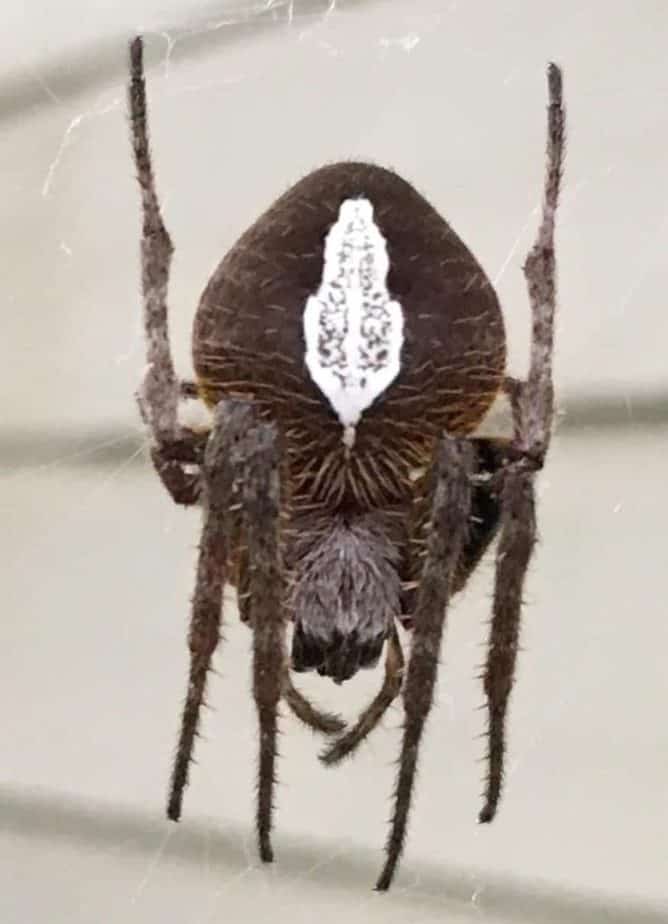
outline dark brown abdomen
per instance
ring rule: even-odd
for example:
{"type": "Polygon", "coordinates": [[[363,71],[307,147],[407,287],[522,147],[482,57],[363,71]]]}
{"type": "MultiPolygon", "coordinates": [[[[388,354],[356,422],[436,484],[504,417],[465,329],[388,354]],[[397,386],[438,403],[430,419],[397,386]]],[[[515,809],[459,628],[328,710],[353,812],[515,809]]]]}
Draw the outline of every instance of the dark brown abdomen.
{"type": "Polygon", "coordinates": [[[218,267],[201,298],[194,323],[193,344],[194,363],[203,398],[212,406],[225,395],[253,397],[262,413],[277,421],[283,434],[295,501],[302,505],[372,507],[405,501],[410,494],[410,472],[427,461],[442,430],[464,435],[474,429],[498,392],[505,365],[505,335],[501,311],[493,287],[471,252],[429,203],[397,174],[376,166],[358,163],[338,163],[310,173],[275,202],[238,241],[218,267]],[[317,291],[322,280],[324,240],[344,200],[364,196],[374,205],[374,218],[387,243],[390,267],[387,283],[391,296],[402,304],[405,321],[400,373],[384,394],[361,417],[353,450],[347,458],[342,441],[342,428],[330,405],[311,379],[304,361],[303,314],[307,299],[317,291]]]}

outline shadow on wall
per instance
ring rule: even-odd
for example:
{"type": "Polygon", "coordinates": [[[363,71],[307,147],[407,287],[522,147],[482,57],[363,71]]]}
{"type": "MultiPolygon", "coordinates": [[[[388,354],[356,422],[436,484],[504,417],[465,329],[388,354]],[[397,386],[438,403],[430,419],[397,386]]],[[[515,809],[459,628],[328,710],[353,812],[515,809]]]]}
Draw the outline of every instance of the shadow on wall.
{"type": "MultiPolygon", "coordinates": [[[[75,97],[86,92],[118,81],[120,68],[125,59],[125,48],[130,35],[125,33],[105,37],[61,54],[44,62],[37,81],[32,68],[16,72],[0,86],[0,122],[7,123],[19,117],[28,109],[33,116],[42,108],[52,107],[54,96],[60,99],[75,97]],[[50,94],[45,93],[44,86],[50,87],[50,94]]],[[[330,10],[345,11],[346,7],[372,6],[378,0],[300,0],[299,7],[292,12],[290,3],[266,3],[259,9],[257,2],[226,4],[225,17],[206,15],[206,8],[199,17],[195,14],[186,27],[175,24],[164,23],[159,32],[154,29],[145,35],[149,58],[164,58],[165,48],[178,42],[179,53],[185,57],[197,57],[228,45],[240,45],[276,28],[278,14],[286,22],[292,23],[292,16],[303,27],[324,17],[330,10]],[[153,46],[159,49],[154,56],[150,53],[153,46]]]]}
{"type": "MultiPolygon", "coordinates": [[[[178,827],[148,814],[80,801],[59,794],[10,786],[0,786],[0,799],[4,831],[50,844],[65,843],[93,852],[122,847],[123,852],[144,855],[150,860],[164,842],[167,831],[175,832],[169,843],[169,854],[183,864],[200,868],[202,861],[202,842],[205,837],[211,853],[211,862],[220,867],[221,879],[248,869],[249,859],[244,847],[247,831],[235,828],[220,831],[201,821],[178,827]]],[[[419,885],[410,887],[410,913],[414,915],[417,907],[452,909],[456,904],[470,910],[473,901],[477,912],[506,916],[513,921],[531,924],[595,924],[600,921],[609,924],[666,924],[665,909],[614,898],[614,906],[597,897],[516,878],[495,878],[477,871],[421,865],[418,874],[419,885]]],[[[301,879],[307,869],[309,884],[363,894],[369,890],[377,874],[380,858],[378,852],[350,846],[342,853],[340,843],[332,844],[316,838],[284,839],[278,840],[279,861],[270,869],[283,880],[301,879]]],[[[394,891],[377,900],[397,903],[404,896],[401,875],[394,891]]],[[[260,877],[266,868],[254,857],[253,873],[260,877]]]]}

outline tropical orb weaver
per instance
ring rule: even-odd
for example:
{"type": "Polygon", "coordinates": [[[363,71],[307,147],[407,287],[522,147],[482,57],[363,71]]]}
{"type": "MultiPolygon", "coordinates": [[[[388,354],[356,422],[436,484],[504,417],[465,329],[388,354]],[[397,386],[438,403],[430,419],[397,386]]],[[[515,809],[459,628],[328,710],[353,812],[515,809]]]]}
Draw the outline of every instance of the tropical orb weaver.
{"type": "Polygon", "coordinates": [[[492,620],[484,678],[488,712],[488,778],[480,822],[493,820],[501,793],[507,705],[514,679],[523,582],[535,539],[534,478],[547,456],[553,413],[552,358],[555,299],[554,227],[565,144],[561,70],[549,65],[547,166],[542,221],[525,265],[532,316],[530,369],[526,382],[506,377],[504,324],[495,291],[473,255],[441,216],[411,185],[391,171],[367,163],[338,163],[315,170],[282,195],[242,236],[218,266],[201,297],[193,328],[194,385],[176,379],[168,338],[166,297],[172,246],[161,217],[149,152],[142,40],[131,43],[129,101],[133,146],[143,206],[142,275],[148,366],[138,397],[151,439],[152,463],[175,503],[202,506],[203,522],[189,637],[190,674],[168,804],[168,817],[179,820],[207,674],[218,641],[224,583],[237,586],[241,616],[253,630],[253,691],[259,715],[260,749],[257,826],[261,859],[272,861],[271,831],[278,706],[281,699],[310,727],[335,737],[320,759],[334,765],[357,747],[402,692],[405,722],[386,862],[376,888],[388,889],[404,844],[420,741],[432,701],[448,601],[465,583],[495,534],[499,532],[492,620]],[[294,686],[289,673],[314,669],[340,683],[377,661],[386,647],[385,678],[380,692],[350,728],[308,702],[294,686]],[[497,395],[505,390],[512,401],[514,436],[506,440],[477,438],[474,431],[497,395]],[[204,434],[183,426],[176,415],[181,397],[197,395],[213,410],[212,427],[204,434]],[[405,668],[396,622],[412,629],[411,652],[405,668]],[[289,621],[295,625],[290,656],[285,641],[289,621]]]}

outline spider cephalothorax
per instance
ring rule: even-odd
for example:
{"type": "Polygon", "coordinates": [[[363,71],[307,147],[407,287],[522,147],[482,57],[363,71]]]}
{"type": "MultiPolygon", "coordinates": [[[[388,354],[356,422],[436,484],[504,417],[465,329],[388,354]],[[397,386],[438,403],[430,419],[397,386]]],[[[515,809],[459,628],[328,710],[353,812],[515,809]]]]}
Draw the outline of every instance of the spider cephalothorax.
{"type": "Polygon", "coordinates": [[[521,590],[535,535],[533,479],[547,452],[552,416],[551,362],[555,295],[553,234],[560,179],[564,126],[559,69],[549,68],[548,164],[543,221],[525,268],[533,316],[532,360],[527,383],[505,376],[505,333],[495,291],[473,255],[441,216],[411,185],[390,170],[364,163],[339,163],[314,171],[287,191],[245,232],[218,267],[203,293],[194,321],[193,350],[196,384],[177,382],[168,343],[166,298],[171,244],[160,215],[149,154],[141,39],[131,45],[130,117],[144,213],[142,267],[149,366],[140,394],[140,405],[152,437],[152,458],[163,483],[178,504],[202,503],[203,525],[190,632],[191,670],[168,808],[169,817],[178,820],[210,660],[219,638],[223,585],[227,580],[237,586],[241,616],[254,630],[254,693],[260,722],[260,772],[257,822],[261,857],[272,859],[270,836],[278,705],[281,698],[309,726],[336,737],[321,758],[332,765],[354,750],[402,690],[406,720],[387,861],[377,887],[388,888],[403,846],[421,734],[431,705],[448,599],[463,586],[495,534],[500,531],[490,643],[484,679],[489,718],[489,778],[481,821],[492,820],[501,793],[505,715],[513,680],[519,628],[521,590]],[[350,728],[312,705],[293,686],[289,671],[315,670],[340,682],[376,662],[386,646],[385,680],[379,693],[350,728]],[[473,432],[498,394],[505,391],[512,401],[514,437],[477,439],[473,432]],[[182,395],[198,394],[214,413],[210,432],[200,435],[178,423],[177,406],[182,395]],[[413,631],[406,675],[397,621],[413,631]],[[286,626],[294,622],[291,657],[286,652],[286,626]]]}

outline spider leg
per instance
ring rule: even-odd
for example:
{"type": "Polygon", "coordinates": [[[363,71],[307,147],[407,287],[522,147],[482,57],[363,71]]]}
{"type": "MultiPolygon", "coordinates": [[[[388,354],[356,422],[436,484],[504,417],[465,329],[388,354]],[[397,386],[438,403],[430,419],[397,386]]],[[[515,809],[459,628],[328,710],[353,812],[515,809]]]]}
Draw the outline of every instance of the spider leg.
{"type": "Polygon", "coordinates": [[[288,706],[296,717],[300,719],[304,724],[313,730],[328,735],[337,734],[343,732],[346,726],[344,720],[338,715],[322,711],[311,703],[293,684],[287,670],[284,680],[283,697],[288,706]]]}
{"type": "Polygon", "coordinates": [[[433,493],[430,531],[414,615],[413,639],[404,688],[405,723],[394,800],[394,810],[386,848],[387,859],[376,886],[377,890],[388,890],[403,848],[416,770],[419,747],[426,720],[432,705],[440,648],[453,579],[467,533],[471,507],[471,477],[474,466],[474,453],[469,441],[446,436],[441,441],[435,462],[436,474],[433,493]]]}
{"type": "Polygon", "coordinates": [[[197,469],[193,471],[186,466],[197,466],[201,461],[201,441],[193,431],[180,427],[176,418],[180,396],[193,396],[193,383],[179,382],[176,376],[170,349],[168,326],[167,293],[173,246],[163,221],[154,180],[148,134],[146,90],[143,63],[143,42],[139,36],[130,44],[130,81],[128,89],[128,101],[133,151],[141,194],[143,218],[141,249],[143,316],[148,365],[137,396],[141,415],[150,432],[152,442],[151,457],[159,477],[176,503],[188,505],[197,502],[200,487],[197,469]]]}
{"type": "Polygon", "coordinates": [[[283,692],[286,667],[284,598],[279,536],[280,506],[279,462],[275,426],[255,421],[252,404],[247,401],[220,401],[216,409],[202,464],[202,495],[204,518],[189,638],[191,657],[189,680],[168,803],[168,818],[179,819],[210,661],[219,640],[223,590],[231,547],[238,541],[239,511],[242,511],[248,546],[250,581],[250,621],[253,631],[253,688],[260,725],[260,749],[257,821],[260,856],[266,863],[273,859],[270,837],[275,773],[278,704],[283,692]]]}
{"type": "MultiPolygon", "coordinates": [[[[498,494],[498,473],[509,459],[512,450],[511,441],[507,438],[474,437],[470,439],[475,455],[474,469],[476,474],[472,487],[471,512],[468,531],[454,575],[451,590],[452,597],[463,589],[498,532],[501,510],[498,494]]],[[[427,537],[429,533],[430,505],[430,473],[426,474],[422,486],[416,493],[412,519],[409,529],[409,549],[402,580],[402,613],[399,621],[408,630],[412,629],[414,612],[427,537]]]]}
{"type": "Polygon", "coordinates": [[[167,816],[177,822],[181,816],[183,792],[187,784],[194,742],[198,730],[200,709],[203,701],[207,676],[213,654],[219,641],[223,593],[229,556],[237,527],[235,514],[239,506],[239,471],[244,437],[249,425],[250,407],[242,402],[221,402],[216,409],[213,426],[204,454],[202,466],[202,493],[203,521],[189,634],[190,664],[187,694],[182,715],[181,727],[169,791],[167,816]]]}
{"type": "Polygon", "coordinates": [[[556,300],[556,265],[554,239],[555,222],[562,176],[565,139],[565,113],[562,97],[562,73],[556,64],[550,64],[548,71],[549,104],[548,111],[547,166],[546,172],[542,221],[534,245],[525,262],[524,271],[527,280],[532,318],[532,330],[529,375],[520,402],[523,410],[521,436],[528,452],[535,458],[542,460],[548,448],[552,428],[554,393],[552,377],[552,367],[554,340],[554,320],[556,300]]]}
{"type": "Polygon", "coordinates": [[[404,655],[396,627],[393,627],[388,643],[385,664],[385,677],[379,692],[359,716],[357,722],[320,755],[320,761],[329,766],[335,765],[354,752],[361,743],[379,723],[384,715],[401,691],[404,674],[404,655]]]}
{"type": "Polygon", "coordinates": [[[181,439],[155,444],[150,447],[151,460],[158,476],[175,503],[186,506],[194,505],[199,499],[201,491],[201,466],[208,435],[182,429],[181,439]]]}
{"type": "Polygon", "coordinates": [[[275,426],[259,422],[255,428],[246,434],[247,458],[244,468],[243,506],[249,553],[250,581],[250,620],[253,631],[253,688],[260,728],[260,745],[257,813],[256,817],[260,856],[265,863],[274,860],[270,837],[272,823],[275,774],[278,705],[284,690],[284,679],[286,670],[284,588],[280,548],[280,490],[279,461],[275,426]]]}
{"type": "Polygon", "coordinates": [[[143,60],[143,40],[138,36],[130,45],[130,82],[128,95],[132,141],[142,201],[143,225],[141,252],[144,324],[147,343],[148,367],[140,393],[140,401],[155,437],[159,440],[173,438],[177,427],[177,407],[179,392],[169,345],[166,297],[173,246],[163,221],[154,182],[147,126],[147,108],[143,60]]]}
{"type": "Polygon", "coordinates": [[[507,471],[502,490],[502,528],[496,558],[493,612],[484,682],[488,713],[488,771],[484,806],[479,815],[479,822],[488,823],[494,818],[500,797],[502,784],[505,748],[505,720],[510,693],[513,685],[518,646],[523,583],[536,538],[535,506],[532,473],[512,469],[507,471]]]}
{"type": "Polygon", "coordinates": [[[550,441],[554,404],[552,370],[556,292],[554,230],[562,170],[565,128],[565,115],[562,100],[562,77],[558,66],[551,64],[548,70],[549,103],[548,117],[547,163],[542,220],[535,243],[524,266],[532,315],[532,334],[529,375],[526,382],[507,380],[506,389],[510,394],[515,430],[512,458],[501,471],[501,536],[497,552],[493,612],[484,683],[488,713],[488,772],[484,804],[479,816],[480,823],[494,819],[501,793],[505,747],[505,719],[509,697],[513,685],[518,644],[523,584],[536,537],[534,486],[535,472],[542,467],[550,441]]]}
{"type": "MultiPolygon", "coordinates": [[[[310,702],[294,685],[290,675],[291,665],[289,659],[284,666],[283,687],[283,699],[296,717],[312,730],[325,735],[330,735],[342,732],[345,728],[345,721],[337,715],[321,710],[310,702]]],[[[250,609],[252,598],[252,593],[250,587],[250,570],[248,566],[248,548],[242,546],[239,551],[243,560],[238,570],[238,597],[241,619],[246,625],[251,625],[251,614],[250,609]]]]}

